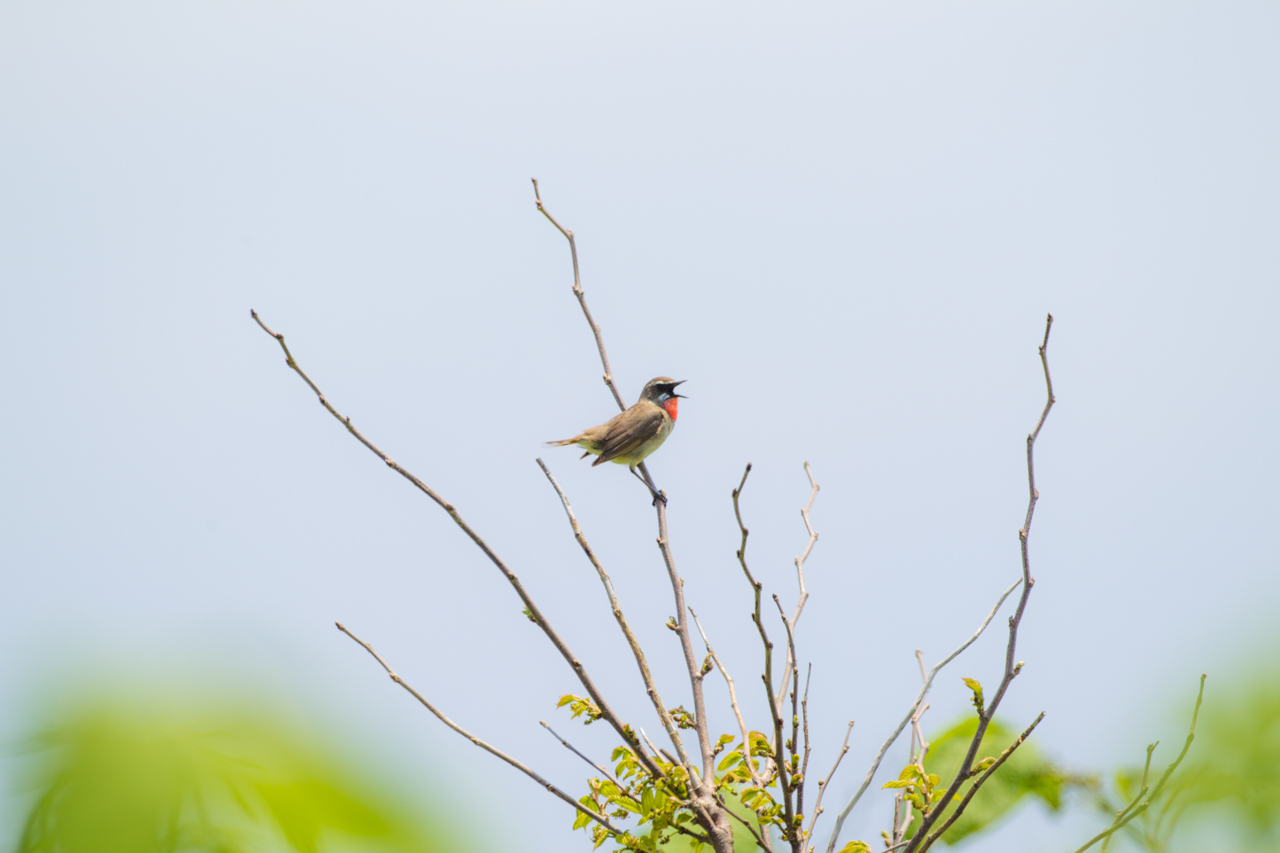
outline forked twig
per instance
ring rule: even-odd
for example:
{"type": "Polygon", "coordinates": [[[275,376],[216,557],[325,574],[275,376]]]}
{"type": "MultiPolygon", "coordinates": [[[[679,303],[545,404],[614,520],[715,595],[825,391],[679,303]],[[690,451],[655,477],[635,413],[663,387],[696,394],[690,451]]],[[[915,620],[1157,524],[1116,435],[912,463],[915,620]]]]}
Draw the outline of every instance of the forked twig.
{"type": "Polygon", "coordinates": [[[685,768],[689,768],[691,763],[673,720],[658,693],[644,654],[622,611],[611,581],[585,536],[565,493],[542,460],[538,457],[537,462],[559,497],[567,515],[576,539],[600,578],[608,597],[611,611],[619,625],[632,651],[643,680],[647,693],[685,768]]]}
{"type": "Polygon", "coordinates": [[[817,818],[822,812],[821,804],[823,796],[849,748],[848,741],[855,723],[852,719],[848,725],[841,749],[828,776],[818,782],[818,795],[815,801],[813,812],[811,816],[806,836],[811,838],[817,818]]]}
{"type": "MultiPolygon", "coordinates": [[[[780,731],[781,725],[779,705],[773,690],[772,660],[773,644],[763,623],[761,609],[763,584],[755,579],[746,561],[746,548],[750,531],[743,522],[740,505],[740,498],[748,477],[752,469],[752,463],[747,463],[739,486],[731,492],[736,520],[741,531],[741,542],[736,554],[744,574],[753,591],[754,607],[751,617],[756,626],[762,642],[765,661],[763,679],[767,693],[772,731],[780,731]]],[[[767,783],[776,772],[777,768],[771,756],[767,761],[763,779],[767,783]]]]}
{"type": "Polygon", "coordinates": [[[1030,570],[1028,540],[1035,508],[1039,495],[1035,484],[1034,461],[1034,446],[1047,417],[1056,400],[1053,389],[1047,358],[1047,347],[1053,320],[1052,314],[1047,314],[1043,343],[1038,347],[1046,384],[1047,400],[1041,415],[1026,442],[1029,501],[1024,523],[1019,532],[1020,547],[1023,573],[1023,589],[1017,606],[1009,621],[1009,638],[1006,651],[1005,671],[998,687],[986,708],[979,709],[979,722],[969,748],[954,779],[938,802],[924,817],[910,844],[906,849],[907,853],[916,853],[920,845],[954,799],[961,785],[967,779],[987,728],[1012,680],[1020,672],[1022,664],[1015,661],[1018,628],[1034,583],[1030,570]]]}
{"type": "MultiPolygon", "coordinates": [[[[1097,834],[1073,853],[1082,853],[1099,841],[1106,839],[1146,811],[1159,795],[1170,778],[1187,754],[1195,736],[1195,729],[1202,700],[1206,674],[1201,674],[1199,690],[1193,712],[1189,733],[1178,756],[1166,769],[1148,796],[1145,784],[1147,773],[1144,769],[1143,784],[1138,793],[1130,804],[1118,814],[1111,827],[1097,834]]],[[[1156,744],[1148,746],[1147,759],[1147,766],[1149,769],[1151,754],[1156,744]]]]}
{"type": "Polygon", "coordinates": [[[1043,719],[1046,714],[1042,711],[1033,722],[1010,746],[1006,748],[994,762],[970,788],[955,810],[942,825],[931,832],[918,849],[922,852],[929,849],[963,813],[979,789],[1029,736],[1034,729],[1043,719]]]}
{"type": "MultiPolygon", "coordinates": [[[[695,626],[703,639],[707,652],[727,683],[731,706],[738,724],[745,749],[749,751],[750,745],[750,738],[736,696],[735,684],[716,653],[710,645],[709,640],[691,606],[689,610],[693,618],[695,626]]],[[[750,761],[748,756],[748,760],[744,762],[754,784],[761,785],[761,780],[750,761]]]]}
{"type": "MultiPolygon", "coordinates": [[[[818,534],[811,525],[810,512],[821,486],[814,479],[809,463],[806,461],[803,466],[811,488],[808,501],[800,510],[809,538],[801,555],[794,559],[797,575],[799,598],[789,622],[791,630],[795,630],[809,596],[806,586],[804,574],[804,565],[818,539],[818,534]]],[[[780,707],[787,690],[790,678],[794,675],[798,664],[789,653],[784,667],[779,690],[775,697],[775,701],[780,707]]]]}
{"type": "Polygon", "coordinates": [[[839,814],[827,847],[827,853],[833,852],[844,822],[868,787],[885,755],[897,738],[913,718],[928,692],[934,679],[941,670],[970,646],[981,636],[1008,597],[1022,582],[1021,577],[1004,592],[975,632],[964,643],[943,659],[930,670],[921,688],[906,714],[893,732],[883,743],[877,753],[864,779],[853,796],[839,814]]]}

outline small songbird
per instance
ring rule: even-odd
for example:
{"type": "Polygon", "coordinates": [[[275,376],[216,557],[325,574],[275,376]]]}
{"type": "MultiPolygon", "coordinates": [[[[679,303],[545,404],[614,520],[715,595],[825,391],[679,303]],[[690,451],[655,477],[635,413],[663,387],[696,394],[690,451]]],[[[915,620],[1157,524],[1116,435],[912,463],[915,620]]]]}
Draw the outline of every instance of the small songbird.
{"type": "MultiPolygon", "coordinates": [[[[597,455],[592,467],[609,461],[627,465],[632,473],[645,482],[635,468],[661,446],[671,432],[677,419],[678,399],[684,397],[673,390],[686,380],[676,381],[666,377],[657,377],[646,384],[638,401],[632,406],[601,425],[590,428],[569,439],[548,442],[549,447],[575,445],[584,449],[583,459],[589,455],[597,455]]],[[[653,486],[646,482],[646,486],[653,492],[653,486]]],[[[660,495],[654,491],[655,500],[660,495]]]]}

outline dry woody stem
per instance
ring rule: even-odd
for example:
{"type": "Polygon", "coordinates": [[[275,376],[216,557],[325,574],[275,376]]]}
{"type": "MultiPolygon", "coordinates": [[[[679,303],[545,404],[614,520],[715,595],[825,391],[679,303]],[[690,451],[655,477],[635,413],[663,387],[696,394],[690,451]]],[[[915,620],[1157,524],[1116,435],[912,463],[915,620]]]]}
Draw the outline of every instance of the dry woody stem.
{"type": "Polygon", "coordinates": [[[452,721],[416,690],[401,678],[370,645],[355,635],[341,623],[335,623],[337,628],[365,649],[383,668],[392,680],[403,688],[447,726],[473,743],[524,773],[550,792],[593,820],[599,823],[611,832],[618,833],[622,832],[606,818],[588,809],[523,763],[480,739],[452,721]]]}
{"type": "Polygon", "coordinates": [[[539,458],[537,462],[559,497],[566,512],[575,537],[602,582],[608,597],[611,610],[622,631],[635,658],[647,692],[680,758],[680,763],[688,769],[692,766],[680,737],[675,723],[658,693],[644,654],[638,641],[623,614],[611,581],[587,540],[574,513],[566,495],[543,461],[539,458]]]}
{"type": "Polygon", "coordinates": [[[1029,501],[1024,523],[1018,533],[1019,537],[1023,575],[1021,596],[1014,613],[1009,619],[1009,638],[1006,651],[1005,671],[1000,684],[986,707],[979,709],[979,724],[956,776],[938,802],[924,817],[910,844],[904,849],[909,853],[917,853],[927,847],[926,842],[930,833],[954,799],[961,785],[967,780],[986,731],[1009,685],[1021,670],[1022,663],[1015,663],[1017,632],[1035,581],[1030,572],[1028,541],[1035,508],[1039,495],[1035,484],[1034,445],[1055,400],[1047,357],[1047,349],[1053,318],[1049,313],[1046,320],[1044,337],[1039,349],[1046,385],[1047,399],[1040,417],[1026,442],[1029,501]]]}

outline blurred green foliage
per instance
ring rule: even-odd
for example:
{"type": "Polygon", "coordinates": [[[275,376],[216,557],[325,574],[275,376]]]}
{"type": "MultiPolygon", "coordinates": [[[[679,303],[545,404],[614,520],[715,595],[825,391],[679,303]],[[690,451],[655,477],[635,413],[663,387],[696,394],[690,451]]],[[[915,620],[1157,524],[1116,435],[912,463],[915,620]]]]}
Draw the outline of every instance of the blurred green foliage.
{"type": "Polygon", "coordinates": [[[159,700],[137,697],[130,701],[94,700],[68,710],[30,738],[30,790],[36,797],[16,847],[17,853],[254,853],[270,851],[309,853],[335,849],[398,851],[459,851],[466,847],[402,805],[389,785],[372,782],[368,774],[339,759],[333,750],[305,739],[288,719],[259,709],[193,712],[164,708],[159,700]]]}
{"type": "MultiPolygon", "coordinates": [[[[1210,693],[1195,731],[1195,749],[1157,797],[1147,796],[1152,805],[1123,827],[1123,838],[1132,846],[1155,853],[1171,850],[1280,851],[1280,673],[1270,659],[1233,683],[1210,693]]],[[[1108,788],[1098,788],[1096,803],[1108,817],[1123,809],[1128,801],[1141,800],[1143,768],[1126,767],[1113,774],[1108,788]]]]}
{"type": "Polygon", "coordinates": [[[1197,740],[1197,760],[1192,762],[1178,786],[1179,795],[1190,803],[1215,805],[1214,813],[1226,816],[1235,826],[1248,832],[1253,849],[1280,850],[1280,669],[1273,660],[1227,689],[1219,701],[1207,700],[1197,740]]]}
{"type": "MultiPolygon", "coordinates": [[[[1067,790],[1087,785],[1089,780],[1067,772],[1045,757],[1031,739],[1021,744],[977,792],[962,815],[939,840],[943,843],[953,844],[994,824],[1026,797],[1038,798],[1053,812],[1061,810],[1067,790]]],[[[931,740],[925,763],[927,771],[940,777],[944,786],[954,778],[977,730],[977,716],[970,716],[931,740]]],[[[974,766],[981,766],[985,759],[997,757],[1018,738],[1022,730],[1014,730],[997,718],[987,726],[974,766]]],[[[958,793],[962,798],[973,783],[963,785],[958,793]]],[[[919,824],[918,818],[907,831],[910,838],[919,824]]],[[[974,693],[980,697],[980,687],[974,693]]]]}

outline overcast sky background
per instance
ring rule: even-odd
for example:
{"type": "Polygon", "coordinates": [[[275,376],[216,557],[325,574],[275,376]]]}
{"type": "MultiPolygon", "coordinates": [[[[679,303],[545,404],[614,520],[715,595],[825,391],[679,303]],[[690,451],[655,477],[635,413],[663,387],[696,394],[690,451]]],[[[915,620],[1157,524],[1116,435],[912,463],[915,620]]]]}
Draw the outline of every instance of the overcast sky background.
{"type": "MultiPolygon", "coordinates": [[[[53,697],[116,678],[217,694],[236,685],[303,706],[319,726],[439,800],[477,814],[483,849],[589,850],[567,807],[431,719],[331,625],[342,619],[458,721],[579,793],[586,769],[538,727],[544,718],[598,758],[614,744],[601,725],[584,730],[553,705],[579,686],[495,570],[439,509],[384,467],[325,413],[248,314],[255,307],[337,406],[391,456],[442,492],[509,562],[618,707],[654,734],[657,726],[599,587],[534,459],[541,454],[566,489],[644,644],[669,705],[689,702],[646,493],[621,467],[592,469],[571,450],[540,447],[613,415],[590,334],[573,298],[567,243],[534,209],[532,176],[551,211],[578,234],[584,284],[628,402],[656,374],[689,379],[677,429],[650,466],[670,497],[671,540],[690,600],[749,700],[759,664],[729,495],[748,460],[755,466],[743,500],[754,570],[790,606],[809,461],[821,485],[799,654],[814,665],[811,704],[816,766],[828,768],[849,718],[858,726],[827,806],[847,798],[918,687],[915,648],[932,664],[961,642],[1020,571],[1016,535],[1026,504],[1024,441],[1045,400],[1036,346],[1053,311],[1050,359],[1059,400],[1036,448],[1041,496],[1031,543],[1036,581],[1017,656],[1028,663],[1002,708],[1017,727],[1048,711],[1035,739],[1055,758],[1084,771],[1140,761],[1148,740],[1180,741],[1199,672],[1222,673],[1271,634],[1277,608],[1277,263],[1280,259],[1280,9],[1264,3],[457,4],[7,2],[0,9],[0,478],[0,736],[12,743],[53,697]]],[[[997,682],[1006,638],[1001,622],[940,677],[926,721],[936,730],[966,712],[962,675],[997,682]]],[[[1081,843],[1091,821],[1056,822],[1032,808],[966,849],[1056,851],[1081,843]]],[[[872,790],[842,836],[872,839],[886,823],[889,793],[872,790]]],[[[715,729],[734,729],[719,683],[710,689],[715,729]]],[[[0,817],[12,829],[27,801],[8,786],[0,817]]]]}

